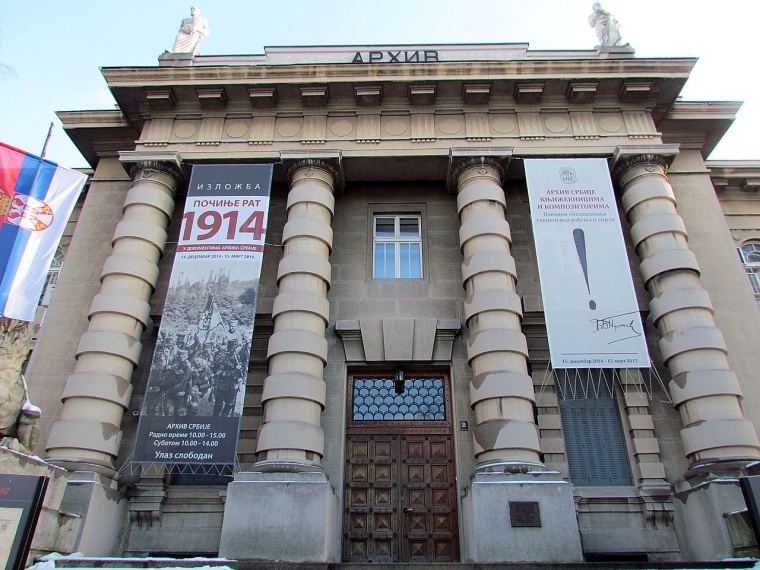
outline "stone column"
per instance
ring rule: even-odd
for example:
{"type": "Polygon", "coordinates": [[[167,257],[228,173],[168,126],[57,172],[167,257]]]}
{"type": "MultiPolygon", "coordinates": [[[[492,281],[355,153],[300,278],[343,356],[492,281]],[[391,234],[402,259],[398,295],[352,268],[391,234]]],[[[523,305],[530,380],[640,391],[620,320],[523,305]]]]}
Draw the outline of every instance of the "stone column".
{"type": "MultiPolygon", "coordinates": [[[[660,147],[620,147],[615,154],[612,172],[620,190],[622,206],[631,225],[631,240],[641,260],[640,271],[650,297],[650,320],[659,329],[661,357],[671,373],[670,394],[682,420],[681,436],[685,454],[691,463],[682,481],[676,485],[675,506],[675,526],[685,560],[719,560],[735,555],[725,517],[746,507],[738,482],[748,465],[760,459],[760,445],[752,423],[745,418],[741,405],[742,393],[738,379],[729,366],[725,341],[713,318],[713,308],[708,293],[702,287],[696,257],[689,247],[685,225],[676,208],[676,199],[666,176],[669,164],[678,151],[674,144],[660,147]]],[[[714,215],[723,216],[717,207],[714,215]]]]}
{"type": "Polygon", "coordinates": [[[672,377],[669,387],[674,404],[680,413],[683,425],[681,433],[685,453],[694,468],[707,464],[730,461],[757,461],[760,457],[760,445],[752,423],[745,418],[741,406],[742,392],[736,375],[730,369],[725,341],[713,318],[713,309],[708,293],[702,288],[697,260],[689,247],[684,223],[677,212],[675,196],[666,176],[668,166],[676,151],[668,146],[663,152],[644,152],[640,149],[617,149],[613,174],[620,188],[622,206],[631,225],[632,242],[641,260],[641,274],[650,296],[650,318],[660,332],[660,351],[672,377]]]}
{"type": "Polygon", "coordinates": [[[133,181],[125,202],[122,219],[117,226],[112,242],[113,250],[102,271],[100,292],[94,297],[89,314],[89,329],[82,335],[76,353],[77,362],[74,373],[67,379],[62,398],[64,403],[59,420],[52,428],[47,444],[48,461],[72,470],[93,471],[111,477],[115,472],[113,463],[120,449],[122,413],[128,409],[132,390],[131,377],[140,357],[142,332],[151,325],[149,299],[154,289],[159,272],[157,264],[164,251],[167,236],[166,232],[174,207],[174,197],[181,175],[179,154],[175,153],[148,153],[127,152],[120,155],[121,161],[129,168],[133,181]]]}
{"type": "Polygon", "coordinates": [[[265,379],[262,398],[264,409],[263,423],[258,435],[257,450],[259,458],[257,468],[279,471],[288,470],[296,464],[307,466],[318,465],[324,453],[324,436],[320,419],[324,407],[326,390],[323,375],[328,349],[325,332],[329,319],[329,306],[327,296],[331,275],[329,259],[333,236],[331,225],[334,209],[334,185],[338,177],[338,171],[326,161],[316,159],[301,159],[286,165],[291,184],[287,205],[287,221],[283,230],[283,255],[277,274],[278,292],[273,309],[274,328],[268,347],[269,376],[265,379]]]}
{"type": "Polygon", "coordinates": [[[331,226],[334,208],[334,188],[339,179],[339,163],[322,157],[288,157],[283,152],[283,160],[291,183],[287,204],[287,221],[283,230],[283,255],[278,268],[278,293],[273,306],[274,329],[268,347],[269,374],[264,383],[262,399],[264,415],[257,443],[258,461],[250,472],[239,473],[229,485],[219,555],[231,558],[258,558],[296,562],[338,561],[340,557],[340,521],[337,496],[320,464],[324,451],[324,433],[320,422],[327,392],[322,372],[327,362],[328,347],[324,332],[329,321],[328,291],[331,275],[330,256],[333,236],[331,226]],[[283,532],[289,537],[282,541],[283,532]]]}
{"type": "Polygon", "coordinates": [[[461,223],[459,234],[463,255],[462,276],[467,298],[464,308],[465,321],[470,333],[466,351],[473,375],[470,386],[471,405],[475,413],[474,444],[479,469],[487,469],[493,465],[506,466],[507,471],[524,469],[531,466],[543,467],[540,457],[540,442],[534,414],[534,390],[527,363],[528,353],[526,339],[521,330],[522,309],[521,300],[516,291],[515,261],[511,254],[511,237],[509,225],[505,218],[506,204],[500,178],[504,175],[502,164],[496,158],[479,157],[462,160],[455,165],[452,178],[457,187],[457,206],[461,223]]]}
{"type": "Polygon", "coordinates": [[[506,200],[501,184],[504,173],[504,158],[510,156],[509,151],[491,157],[451,149],[450,187],[456,187],[458,211],[461,223],[459,234],[463,256],[462,277],[467,296],[463,312],[469,332],[467,351],[473,376],[470,386],[471,405],[475,415],[474,444],[477,466],[462,501],[466,557],[476,562],[527,561],[582,561],[580,538],[571,489],[558,472],[547,471],[542,461],[538,428],[535,421],[533,381],[528,372],[527,341],[521,330],[522,306],[516,287],[515,261],[511,254],[511,233],[506,217],[506,200]],[[530,508],[536,517],[537,526],[514,528],[509,512],[514,509],[530,508]]]}

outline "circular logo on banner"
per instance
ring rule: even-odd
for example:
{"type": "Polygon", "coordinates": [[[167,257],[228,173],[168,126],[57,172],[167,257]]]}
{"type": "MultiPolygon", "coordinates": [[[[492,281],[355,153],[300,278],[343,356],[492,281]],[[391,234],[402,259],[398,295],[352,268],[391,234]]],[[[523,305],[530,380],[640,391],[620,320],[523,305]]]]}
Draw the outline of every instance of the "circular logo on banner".
{"type": "Polygon", "coordinates": [[[44,202],[30,196],[22,194],[17,194],[12,199],[9,210],[7,214],[6,222],[31,231],[41,231],[47,229],[53,222],[54,214],[49,205],[44,202]]]}
{"type": "Polygon", "coordinates": [[[574,169],[570,167],[564,167],[559,170],[560,179],[563,184],[575,184],[577,180],[576,173],[574,169]]]}

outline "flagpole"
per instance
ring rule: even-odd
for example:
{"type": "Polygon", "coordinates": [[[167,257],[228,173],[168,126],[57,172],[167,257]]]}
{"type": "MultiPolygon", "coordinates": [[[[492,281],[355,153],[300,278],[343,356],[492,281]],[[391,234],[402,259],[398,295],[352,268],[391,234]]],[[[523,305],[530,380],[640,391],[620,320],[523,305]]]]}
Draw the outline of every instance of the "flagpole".
{"type": "Polygon", "coordinates": [[[43,159],[45,158],[46,154],[47,147],[51,137],[53,128],[55,123],[51,121],[51,122],[47,136],[41,152],[40,158],[43,159]]]}

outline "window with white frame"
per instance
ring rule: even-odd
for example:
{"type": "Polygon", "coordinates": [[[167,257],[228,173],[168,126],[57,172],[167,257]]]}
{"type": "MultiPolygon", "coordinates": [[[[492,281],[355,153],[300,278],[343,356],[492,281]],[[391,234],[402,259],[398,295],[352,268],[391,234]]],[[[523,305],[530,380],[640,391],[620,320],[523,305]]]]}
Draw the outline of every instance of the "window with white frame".
{"type": "Polygon", "coordinates": [[[749,242],[740,247],[738,251],[743,263],[751,286],[756,299],[760,302],[760,242],[749,242]]]}
{"type": "Polygon", "coordinates": [[[373,222],[373,278],[397,279],[402,278],[422,278],[422,256],[421,215],[392,215],[384,214],[375,216],[373,222]]]}

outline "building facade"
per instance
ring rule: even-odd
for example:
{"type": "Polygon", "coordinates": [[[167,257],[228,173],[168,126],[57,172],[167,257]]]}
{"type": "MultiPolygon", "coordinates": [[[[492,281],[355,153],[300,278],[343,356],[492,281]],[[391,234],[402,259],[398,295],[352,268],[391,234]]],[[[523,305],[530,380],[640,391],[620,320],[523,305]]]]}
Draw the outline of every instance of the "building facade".
{"type": "Polygon", "coordinates": [[[759,163],[708,163],[705,159],[733,121],[738,103],[689,103],[678,98],[696,59],[642,59],[626,46],[583,51],[530,51],[527,44],[280,48],[255,56],[162,55],[156,67],[102,69],[119,109],[60,113],[65,129],[95,170],[27,371],[32,400],[43,409],[40,450],[48,461],[71,471],[66,506],[84,517],[79,549],[91,555],[214,555],[275,560],[373,562],[650,560],[676,561],[717,560],[743,553],[736,529],[746,523],[739,481],[760,458],[759,312],[760,210],[755,206],[759,163]],[[239,443],[234,467],[132,462],[132,454],[180,230],[191,167],[204,164],[275,164],[239,443]],[[552,369],[523,164],[529,158],[606,158],[652,363],[651,369],[552,369]]]}

